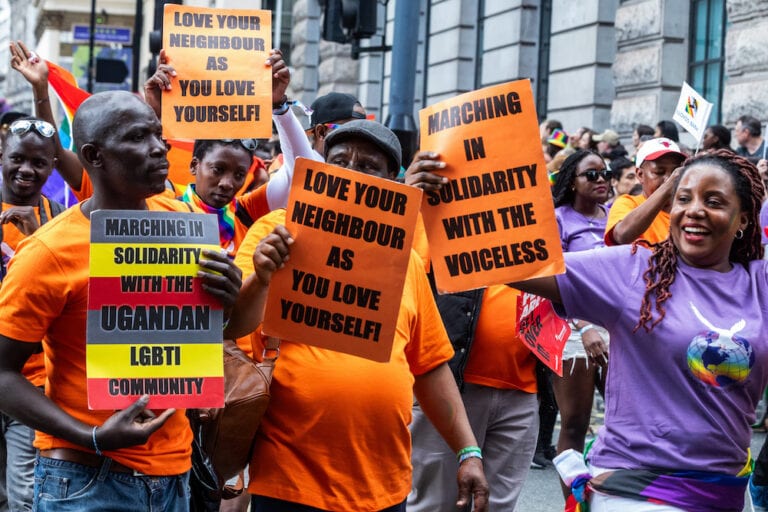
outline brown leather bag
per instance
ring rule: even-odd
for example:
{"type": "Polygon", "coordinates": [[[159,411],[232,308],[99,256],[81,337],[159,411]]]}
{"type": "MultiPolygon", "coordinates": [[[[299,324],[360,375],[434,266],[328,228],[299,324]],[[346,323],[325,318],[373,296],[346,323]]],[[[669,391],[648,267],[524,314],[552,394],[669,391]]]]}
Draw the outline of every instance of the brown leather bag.
{"type": "Polygon", "coordinates": [[[225,403],[224,408],[196,409],[189,414],[195,436],[203,455],[215,473],[222,498],[233,497],[241,493],[242,489],[225,489],[225,482],[240,473],[250,461],[255,437],[261,420],[270,400],[270,385],[275,362],[279,355],[279,338],[266,338],[263,361],[259,363],[248,357],[233,340],[224,340],[224,363],[225,403]]]}

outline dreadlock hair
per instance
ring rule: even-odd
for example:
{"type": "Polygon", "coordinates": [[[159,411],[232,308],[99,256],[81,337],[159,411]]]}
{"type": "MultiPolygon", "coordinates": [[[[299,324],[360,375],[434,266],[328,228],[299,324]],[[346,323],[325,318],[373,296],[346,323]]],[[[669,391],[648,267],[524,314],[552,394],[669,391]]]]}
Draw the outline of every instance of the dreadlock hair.
{"type": "MultiPolygon", "coordinates": [[[[724,148],[711,153],[686,159],[678,180],[693,166],[702,165],[712,165],[720,168],[731,176],[742,210],[748,213],[748,223],[741,238],[734,238],[729,255],[729,261],[748,267],[750,261],[763,259],[763,248],[761,241],[759,214],[765,190],[758,171],[750,161],[724,148]]],[[[670,288],[675,279],[679,253],[670,236],[666,240],[651,247],[653,251],[649,259],[649,265],[643,275],[646,287],[641,305],[638,323],[634,329],[635,333],[641,327],[648,333],[665,317],[664,303],[671,295],[670,288]],[[659,315],[657,319],[653,319],[651,300],[651,294],[655,294],[655,308],[659,315]]],[[[633,254],[637,249],[637,241],[632,246],[633,254]]]]}
{"type": "Polygon", "coordinates": [[[554,206],[557,207],[564,205],[572,205],[575,198],[575,194],[573,187],[576,177],[576,172],[579,162],[590,155],[595,155],[603,159],[596,151],[579,149],[567,157],[561,165],[559,170],[556,176],[556,180],[552,190],[554,206]]]}

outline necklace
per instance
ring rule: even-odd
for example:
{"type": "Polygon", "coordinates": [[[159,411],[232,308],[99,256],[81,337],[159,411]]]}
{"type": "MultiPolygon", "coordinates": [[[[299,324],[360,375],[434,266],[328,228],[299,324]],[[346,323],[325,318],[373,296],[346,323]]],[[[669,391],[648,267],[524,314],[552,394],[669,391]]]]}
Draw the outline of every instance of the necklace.
{"type": "Polygon", "coordinates": [[[579,211],[574,208],[573,209],[576,213],[588,222],[589,226],[593,226],[597,223],[597,219],[604,218],[606,215],[603,210],[598,205],[596,214],[591,215],[587,215],[579,211]]]}

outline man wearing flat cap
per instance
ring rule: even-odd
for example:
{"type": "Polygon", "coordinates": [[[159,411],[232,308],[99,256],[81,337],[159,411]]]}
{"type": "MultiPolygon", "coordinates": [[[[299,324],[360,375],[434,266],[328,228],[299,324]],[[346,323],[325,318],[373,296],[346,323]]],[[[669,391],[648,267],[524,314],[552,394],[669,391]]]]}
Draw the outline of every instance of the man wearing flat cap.
{"type": "MultiPolygon", "coordinates": [[[[450,448],[465,455],[458,465],[459,508],[474,502],[474,511],[487,511],[488,489],[477,442],[471,430],[460,395],[448,365],[453,351],[437,310],[421,259],[411,250],[391,359],[386,363],[378,363],[355,356],[284,340],[271,385],[272,399],[255,442],[248,492],[254,495],[259,512],[352,512],[356,511],[403,512],[411,481],[411,441],[409,429],[412,400],[414,395],[450,448]]],[[[287,259],[294,240],[284,225],[285,210],[277,210],[255,222],[241,245],[235,262],[247,276],[226,333],[230,337],[250,336],[255,355],[263,348],[259,329],[271,277],[287,259]]],[[[401,165],[401,146],[393,132],[376,121],[352,120],[334,129],[325,138],[324,154],[328,163],[381,178],[395,179],[401,165]]]]}

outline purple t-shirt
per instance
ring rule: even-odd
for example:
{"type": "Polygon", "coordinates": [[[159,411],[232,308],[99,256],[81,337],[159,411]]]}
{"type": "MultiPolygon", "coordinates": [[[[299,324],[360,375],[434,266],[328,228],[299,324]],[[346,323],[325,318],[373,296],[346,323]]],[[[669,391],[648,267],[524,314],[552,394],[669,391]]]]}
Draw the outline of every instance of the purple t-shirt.
{"type": "Polygon", "coordinates": [[[768,228],[768,201],[764,201],[761,207],[759,218],[761,234],[761,243],[764,245],[768,245],[768,236],[766,233],[766,228],[768,228]]]}
{"type": "MultiPolygon", "coordinates": [[[[678,259],[678,270],[670,289],[671,295],[663,305],[667,316],[648,334],[643,328],[634,333],[645,288],[643,276],[651,252],[641,246],[633,256],[630,245],[624,245],[581,252],[570,252],[565,255],[567,272],[556,277],[564,306],[557,309],[567,317],[584,319],[605,326],[610,333],[611,347],[607,385],[605,423],[589,454],[590,462],[599,467],[615,469],[648,469],[702,470],[736,475],[745,465],[757,404],[768,380],[768,260],[753,261],[748,271],[738,264],[725,273],[689,267],[678,259]]],[[[654,319],[659,317],[654,305],[654,319]]]]}
{"type": "Polygon", "coordinates": [[[578,212],[570,205],[563,205],[555,209],[555,213],[563,251],[568,252],[587,250],[604,246],[604,236],[607,220],[607,209],[602,205],[598,205],[604,214],[602,217],[594,218],[588,217],[578,212]]]}

